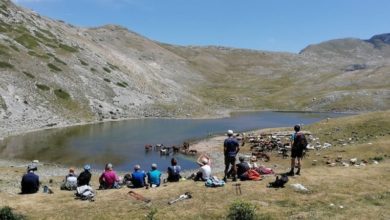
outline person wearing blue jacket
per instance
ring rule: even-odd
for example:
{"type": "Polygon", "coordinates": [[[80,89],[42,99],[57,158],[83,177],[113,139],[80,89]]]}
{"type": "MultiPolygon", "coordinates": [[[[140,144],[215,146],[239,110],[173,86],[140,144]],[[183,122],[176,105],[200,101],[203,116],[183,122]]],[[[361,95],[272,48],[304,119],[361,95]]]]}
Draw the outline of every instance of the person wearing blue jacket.
{"type": "Polygon", "coordinates": [[[27,173],[23,175],[21,183],[21,188],[22,194],[29,194],[36,193],[39,189],[39,184],[40,186],[39,180],[39,176],[34,173],[37,169],[36,165],[32,164],[30,165],[29,165],[27,169],[27,173]]]}

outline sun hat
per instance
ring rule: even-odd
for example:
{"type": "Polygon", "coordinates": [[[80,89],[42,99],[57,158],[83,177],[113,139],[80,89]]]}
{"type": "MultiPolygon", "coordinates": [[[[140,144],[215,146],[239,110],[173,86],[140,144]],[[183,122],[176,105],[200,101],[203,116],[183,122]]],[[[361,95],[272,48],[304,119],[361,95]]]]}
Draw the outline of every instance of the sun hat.
{"type": "Polygon", "coordinates": [[[154,163],[150,166],[153,168],[157,168],[157,164],[155,163],[154,163]]]}
{"type": "Polygon", "coordinates": [[[114,166],[110,163],[109,162],[106,166],[107,169],[112,169],[113,167],[114,166]]]}
{"type": "Polygon", "coordinates": [[[202,164],[206,165],[207,163],[208,165],[208,159],[206,158],[202,158],[202,161],[201,159],[202,164]]]}
{"type": "Polygon", "coordinates": [[[33,171],[37,170],[37,166],[34,164],[30,164],[29,166],[28,164],[27,170],[29,171],[33,171]]]}
{"type": "Polygon", "coordinates": [[[84,170],[90,170],[91,168],[92,167],[88,164],[87,163],[84,167],[84,170]]]}
{"type": "Polygon", "coordinates": [[[139,166],[138,164],[134,166],[135,171],[136,170],[139,170],[140,168],[140,164],[139,166]]]}
{"type": "Polygon", "coordinates": [[[227,135],[231,136],[231,134],[232,136],[234,132],[233,131],[233,130],[228,130],[227,133],[227,135]]]}

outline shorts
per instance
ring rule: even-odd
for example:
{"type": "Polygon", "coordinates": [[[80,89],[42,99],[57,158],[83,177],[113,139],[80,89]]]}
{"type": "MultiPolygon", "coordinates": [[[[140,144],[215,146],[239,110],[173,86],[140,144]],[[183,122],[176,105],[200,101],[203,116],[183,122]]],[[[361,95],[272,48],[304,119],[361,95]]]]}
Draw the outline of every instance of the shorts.
{"type": "Polygon", "coordinates": [[[236,158],[235,156],[225,156],[225,165],[230,165],[235,166],[236,158]]]}
{"type": "Polygon", "coordinates": [[[297,158],[302,158],[303,156],[303,149],[296,148],[292,148],[291,153],[291,158],[295,158],[299,157],[297,158]]]}

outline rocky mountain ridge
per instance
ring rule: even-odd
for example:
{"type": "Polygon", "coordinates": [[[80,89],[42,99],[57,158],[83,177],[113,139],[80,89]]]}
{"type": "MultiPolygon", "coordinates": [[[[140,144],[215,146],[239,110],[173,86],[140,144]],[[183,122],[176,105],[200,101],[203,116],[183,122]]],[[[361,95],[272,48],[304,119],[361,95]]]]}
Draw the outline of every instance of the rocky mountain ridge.
{"type": "Polygon", "coordinates": [[[230,111],[271,109],[278,110],[340,111],[364,111],[389,109],[390,103],[390,84],[388,76],[390,69],[390,47],[387,34],[375,36],[369,40],[349,39],[335,40],[307,47],[298,54],[238,49],[214,46],[206,47],[185,47],[166,44],[154,41],[116,25],[110,25],[94,28],[79,28],[61,21],[49,19],[29,10],[21,8],[6,0],[0,2],[0,98],[0,137],[16,133],[37,129],[116,119],[151,117],[168,117],[193,118],[226,116],[230,111]]]}

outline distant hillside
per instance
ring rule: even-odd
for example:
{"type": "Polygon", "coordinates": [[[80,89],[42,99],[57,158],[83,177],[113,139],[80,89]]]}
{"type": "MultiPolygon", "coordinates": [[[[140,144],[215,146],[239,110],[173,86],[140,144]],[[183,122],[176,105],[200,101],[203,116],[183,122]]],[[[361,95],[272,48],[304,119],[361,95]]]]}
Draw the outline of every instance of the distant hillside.
{"type": "Polygon", "coordinates": [[[0,6],[0,106],[0,137],[12,133],[47,127],[67,125],[113,119],[148,117],[199,117],[222,116],[231,111],[240,110],[263,110],[268,109],[283,110],[336,111],[368,111],[389,109],[390,103],[389,75],[390,47],[388,34],[374,36],[371,40],[347,39],[340,39],[309,46],[297,54],[237,49],[218,47],[185,47],[166,44],[150,40],[119,26],[113,25],[87,29],[73,26],[64,22],[43,17],[34,12],[16,6],[9,1],[1,1],[0,6]]]}

